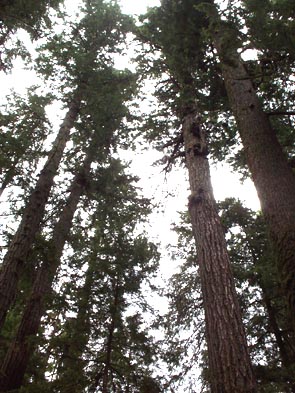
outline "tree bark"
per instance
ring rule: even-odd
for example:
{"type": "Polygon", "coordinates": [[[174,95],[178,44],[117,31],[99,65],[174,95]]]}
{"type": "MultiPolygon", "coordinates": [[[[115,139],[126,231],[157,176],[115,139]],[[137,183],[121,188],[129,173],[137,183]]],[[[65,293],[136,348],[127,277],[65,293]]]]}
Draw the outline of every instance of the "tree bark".
{"type": "Polygon", "coordinates": [[[36,276],[31,294],[26,306],[15,338],[6,354],[0,374],[0,392],[5,392],[11,389],[16,389],[20,388],[30,357],[34,347],[32,341],[38,332],[42,316],[44,312],[46,298],[51,292],[52,283],[58,269],[64,246],[70,231],[74,214],[85,186],[85,177],[89,172],[92,160],[89,154],[85,159],[83,166],[72,182],[70,194],[64,207],[59,220],[54,229],[51,242],[47,254],[47,259],[43,263],[36,276]]]}
{"type": "Polygon", "coordinates": [[[53,183],[54,178],[57,172],[65,147],[70,135],[70,132],[78,115],[79,111],[81,98],[78,92],[70,105],[48,158],[39,176],[36,186],[32,193],[24,210],[23,216],[17,231],[14,236],[9,246],[9,248],[4,258],[2,268],[0,274],[0,331],[3,326],[8,311],[16,296],[18,282],[29,252],[34,242],[36,234],[40,228],[41,221],[44,214],[45,208],[53,183]]]}
{"type": "Polygon", "coordinates": [[[189,209],[197,250],[205,313],[206,333],[209,361],[210,384],[212,393],[229,393],[256,392],[256,385],[247,348],[246,338],[242,322],[241,314],[229,261],[224,231],[219,218],[211,184],[206,137],[196,110],[192,110],[183,117],[183,134],[191,194],[189,198],[189,209]]]}
{"type": "Polygon", "coordinates": [[[261,204],[261,208],[266,221],[277,256],[281,280],[288,303],[290,319],[295,332],[295,177],[289,165],[267,115],[264,111],[247,71],[238,53],[234,42],[237,38],[233,36],[233,40],[230,44],[226,33],[226,27],[219,20],[214,27],[212,34],[216,49],[219,56],[226,88],[233,113],[235,117],[244,148],[246,158],[261,204]]]}

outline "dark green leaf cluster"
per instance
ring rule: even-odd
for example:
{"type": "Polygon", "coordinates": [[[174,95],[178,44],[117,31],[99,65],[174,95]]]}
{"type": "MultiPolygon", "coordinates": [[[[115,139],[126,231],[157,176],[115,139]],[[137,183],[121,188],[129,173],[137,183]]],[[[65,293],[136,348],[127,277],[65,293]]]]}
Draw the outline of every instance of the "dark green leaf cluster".
{"type": "Polygon", "coordinates": [[[74,88],[78,85],[86,88],[95,86],[96,78],[96,72],[104,70],[108,66],[112,66],[114,53],[119,53],[122,49],[120,46],[123,42],[132,25],[132,19],[122,14],[118,6],[114,3],[108,3],[101,0],[88,1],[85,9],[80,10],[84,16],[78,23],[74,24],[70,21],[68,23],[61,26],[62,30],[60,34],[52,34],[43,46],[39,47],[40,55],[37,60],[37,67],[36,71],[40,73],[47,79],[51,81],[58,80],[57,88],[65,90],[74,88]]]}
{"type": "Polygon", "coordinates": [[[33,0],[24,1],[20,0],[2,0],[0,6],[0,71],[6,71],[12,68],[12,59],[18,56],[25,58],[29,55],[22,42],[20,39],[15,39],[16,33],[19,29],[22,29],[30,34],[30,38],[34,40],[42,36],[43,32],[51,28],[52,23],[50,16],[50,11],[54,9],[58,9],[63,0],[39,0],[37,3],[33,0]]]}
{"type": "Polygon", "coordinates": [[[1,194],[8,185],[14,184],[23,188],[27,187],[37,167],[38,162],[46,153],[43,145],[46,138],[51,131],[51,125],[46,114],[46,108],[52,101],[51,95],[46,95],[42,96],[36,93],[36,88],[29,89],[27,97],[23,98],[15,94],[7,97],[7,103],[3,108],[0,114],[0,125],[1,129],[0,142],[1,155],[0,159],[1,175],[1,194]]]}
{"type": "Polygon", "coordinates": [[[147,305],[141,290],[141,285],[151,279],[157,268],[158,254],[155,246],[142,234],[135,235],[137,225],[148,212],[148,202],[138,196],[133,184],[134,178],[125,175],[123,166],[119,161],[113,160],[110,165],[100,169],[100,176],[105,172],[105,184],[101,183],[101,177],[95,180],[100,186],[92,200],[91,214],[83,226],[78,215],[69,243],[72,250],[72,256],[67,258],[66,265],[62,268],[66,276],[70,275],[54,298],[48,319],[54,318],[60,332],[52,336],[49,344],[55,364],[59,371],[57,379],[50,384],[52,391],[68,388],[75,389],[72,383],[74,374],[79,383],[78,391],[100,391],[103,381],[103,375],[107,367],[109,376],[108,391],[115,391],[116,387],[129,386],[131,392],[139,392],[146,379],[151,377],[149,368],[155,361],[155,345],[147,330],[141,314],[147,305]],[[111,361],[106,367],[107,349],[111,350],[111,361]]]}

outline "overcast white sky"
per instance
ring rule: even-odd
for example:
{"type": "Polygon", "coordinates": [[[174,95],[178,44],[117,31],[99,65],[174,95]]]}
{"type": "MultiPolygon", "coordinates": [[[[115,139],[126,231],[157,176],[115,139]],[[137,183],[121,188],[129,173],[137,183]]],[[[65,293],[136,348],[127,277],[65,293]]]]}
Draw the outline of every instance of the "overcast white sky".
{"type": "MultiPolygon", "coordinates": [[[[161,266],[161,273],[164,277],[168,277],[172,273],[176,266],[176,262],[172,261],[165,251],[165,247],[170,243],[176,243],[176,235],[170,231],[171,225],[177,218],[177,211],[182,211],[186,209],[187,201],[189,194],[188,185],[185,179],[186,178],[185,169],[181,168],[166,176],[161,172],[161,168],[153,166],[154,161],[161,158],[161,154],[152,150],[142,152],[138,151],[137,153],[129,152],[124,152],[123,156],[127,160],[132,159],[131,171],[141,178],[139,185],[141,186],[145,195],[150,198],[154,197],[157,201],[161,200],[162,205],[159,213],[155,212],[152,216],[152,223],[150,233],[156,241],[161,241],[163,252],[161,266]]],[[[227,197],[237,197],[246,202],[247,206],[255,210],[259,209],[259,203],[255,189],[252,182],[248,179],[243,185],[239,181],[238,176],[234,175],[226,164],[219,164],[217,168],[213,166],[211,170],[213,187],[216,199],[221,200],[227,197]]],[[[10,75],[0,75],[0,101],[8,93],[10,88],[15,88],[17,92],[24,93],[26,88],[37,82],[33,73],[28,71],[24,72],[22,63],[18,60],[15,64],[15,71],[10,75]]],[[[133,14],[137,15],[145,12],[148,6],[152,7],[160,4],[160,0],[118,0],[124,13],[133,14]]],[[[74,11],[79,3],[79,0],[66,0],[66,5],[74,11]]],[[[126,57],[120,61],[124,68],[129,63],[126,57]]],[[[160,302],[159,298],[154,298],[155,306],[159,306],[160,302]]],[[[51,115],[56,117],[56,113],[53,110],[51,115]]],[[[51,120],[55,124],[57,121],[51,120]]]]}
{"type": "MultiPolygon", "coordinates": [[[[255,210],[259,210],[260,206],[256,191],[252,182],[253,181],[248,180],[241,184],[238,177],[232,173],[228,165],[226,164],[219,164],[218,167],[212,167],[211,172],[212,180],[216,199],[221,200],[227,197],[235,196],[245,201],[248,206],[255,210]]],[[[146,11],[147,7],[156,6],[160,4],[160,0],[118,0],[122,8],[123,12],[137,15],[146,11]]],[[[187,193],[186,188],[182,187],[182,193],[187,193]]],[[[137,169],[141,159],[139,157],[138,162],[135,166],[137,169]]],[[[182,178],[183,181],[183,176],[180,175],[182,178]]]]}
{"type": "MultiPolygon", "coordinates": [[[[157,238],[167,243],[175,237],[169,230],[170,225],[176,218],[176,211],[185,210],[189,194],[187,182],[185,180],[185,168],[175,171],[166,178],[159,168],[152,166],[153,162],[161,157],[160,153],[149,150],[149,151],[133,153],[124,152],[124,158],[133,160],[131,168],[134,173],[141,177],[140,185],[147,196],[151,197],[155,195],[157,200],[161,199],[163,204],[164,213],[154,216],[153,234],[157,238]],[[167,197],[170,192],[174,193],[174,197],[167,197]]],[[[246,202],[247,206],[255,210],[259,209],[259,203],[255,189],[252,182],[248,180],[243,184],[240,183],[238,177],[231,172],[227,164],[219,164],[217,168],[213,166],[211,169],[213,186],[216,199],[221,200],[227,197],[237,197],[246,202]]],[[[7,94],[10,88],[15,88],[17,92],[24,93],[25,89],[36,82],[35,75],[31,72],[24,72],[22,69],[22,63],[18,60],[15,65],[15,71],[10,75],[0,75],[0,85],[1,87],[0,96],[7,94]]],[[[124,13],[137,15],[145,12],[147,7],[155,6],[160,4],[160,0],[119,0],[124,13]]],[[[78,0],[66,0],[67,8],[75,12],[80,1],[78,0]]],[[[123,67],[128,66],[128,58],[117,60],[123,67]]]]}
{"type": "MultiPolygon", "coordinates": [[[[248,206],[255,210],[259,210],[260,206],[256,191],[252,182],[253,181],[248,180],[241,184],[238,177],[230,171],[230,167],[226,164],[220,164],[216,167],[212,165],[211,169],[211,173],[215,196],[217,200],[221,200],[227,197],[235,196],[245,201],[248,206]]],[[[160,0],[118,0],[122,8],[123,12],[137,15],[146,11],[147,7],[156,6],[160,4],[160,0]]],[[[183,176],[179,175],[182,179],[180,179],[182,184],[181,190],[181,194],[187,193],[186,188],[183,187],[183,176]]],[[[135,160],[138,161],[134,166],[139,168],[142,157],[135,160]]],[[[122,61],[125,65],[126,60],[122,61]]],[[[146,167],[147,162],[145,164],[146,167]]]]}

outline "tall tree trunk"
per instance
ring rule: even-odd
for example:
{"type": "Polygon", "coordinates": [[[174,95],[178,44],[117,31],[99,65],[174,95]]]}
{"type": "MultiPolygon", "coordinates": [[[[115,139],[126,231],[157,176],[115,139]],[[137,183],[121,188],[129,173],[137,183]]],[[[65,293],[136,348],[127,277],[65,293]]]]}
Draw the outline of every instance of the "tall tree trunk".
{"type": "Polygon", "coordinates": [[[211,393],[231,393],[256,392],[256,385],[248,353],[245,333],[243,327],[240,309],[234,285],[225,238],[224,231],[219,218],[211,184],[206,137],[196,110],[192,110],[184,116],[183,125],[183,134],[191,194],[189,200],[189,209],[197,250],[205,313],[206,333],[208,349],[211,393]]]}
{"type": "Polygon", "coordinates": [[[41,172],[35,188],[32,193],[24,210],[23,216],[17,231],[12,240],[3,261],[2,269],[0,273],[0,331],[3,326],[7,312],[15,298],[17,291],[18,282],[29,252],[34,242],[36,234],[39,230],[41,221],[44,214],[45,208],[53,183],[54,178],[56,174],[67,142],[69,138],[70,132],[78,115],[81,100],[79,91],[69,106],[69,109],[61,126],[53,147],[41,172]]]}
{"type": "Polygon", "coordinates": [[[51,242],[46,256],[46,260],[38,271],[33,286],[31,295],[26,305],[15,339],[12,343],[5,357],[0,374],[0,392],[5,392],[11,389],[17,389],[21,386],[26,369],[33,349],[32,340],[37,334],[40,324],[41,318],[44,312],[46,298],[51,292],[52,283],[59,265],[65,243],[69,234],[72,224],[73,217],[75,212],[81,195],[84,189],[86,177],[89,172],[92,161],[89,154],[85,160],[83,166],[72,182],[70,194],[64,207],[59,220],[54,229],[51,242]]]}
{"type": "Polygon", "coordinates": [[[217,22],[212,30],[213,39],[220,59],[223,75],[229,99],[244,147],[246,158],[261,204],[262,211],[269,229],[271,238],[278,257],[279,269],[281,273],[281,279],[288,303],[290,319],[293,323],[293,327],[295,332],[295,177],[289,165],[267,115],[264,112],[249,75],[239,55],[235,49],[235,32],[230,30],[233,42],[229,43],[228,30],[218,21],[219,17],[216,13],[215,18],[217,22]]]}

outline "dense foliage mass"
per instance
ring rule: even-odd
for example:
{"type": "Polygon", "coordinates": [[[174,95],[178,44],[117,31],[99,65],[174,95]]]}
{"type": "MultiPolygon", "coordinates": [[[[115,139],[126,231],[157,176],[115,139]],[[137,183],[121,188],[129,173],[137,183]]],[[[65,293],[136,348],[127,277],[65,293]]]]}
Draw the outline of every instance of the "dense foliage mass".
{"type": "Polygon", "coordinates": [[[84,0],[76,14],[68,15],[62,1],[5,1],[0,4],[0,73],[13,71],[14,59],[25,61],[38,77],[38,84],[29,88],[25,96],[14,92],[4,98],[0,108],[0,190],[1,206],[0,325],[0,392],[112,393],[209,392],[216,393],[295,392],[295,267],[294,86],[295,55],[294,48],[295,17],[293,1],[249,0],[220,4],[211,0],[164,0],[136,20],[122,13],[116,0],[84,0]],[[176,167],[188,173],[189,184],[188,207],[177,206],[174,217],[178,243],[170,247],[170,257],[179,268],[163,285],[159,279],[160,248],[150,240],[147,230],[150,215],[156,208],[137,185],[138,181],[122,158],[123,149],[132,152],[141,144],[160,150],[164,158],[157,163],[168,173],[176,167]],[[228,162],[239,176],[252,178],[261,202],[261,211],[255,212],[233,197],[216,203],[210,178],[210,164],[228,162]],[[136,72],[114,66],[131,43],[136,47],[136,72]],[[142,95],[151,90],[156,104],[149,111],[139,105],[142,95]],[[156,310],[151,301],[154,295],[167,305],[165,312],[156,310]]]}

